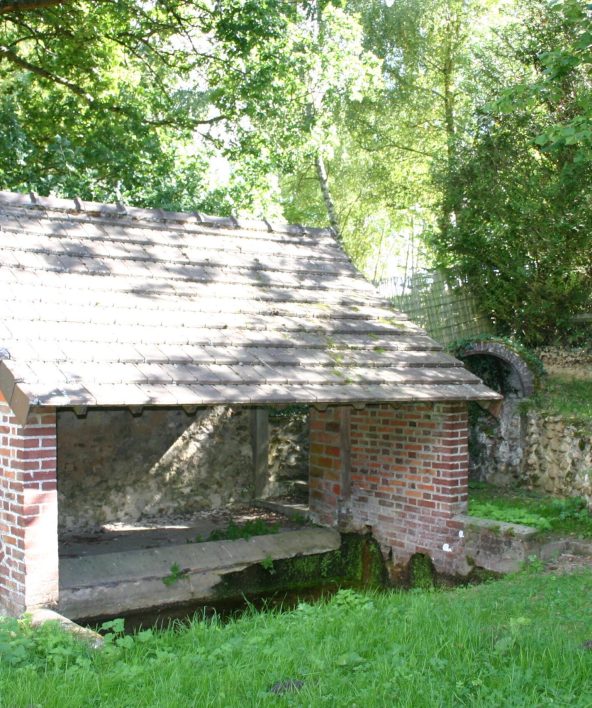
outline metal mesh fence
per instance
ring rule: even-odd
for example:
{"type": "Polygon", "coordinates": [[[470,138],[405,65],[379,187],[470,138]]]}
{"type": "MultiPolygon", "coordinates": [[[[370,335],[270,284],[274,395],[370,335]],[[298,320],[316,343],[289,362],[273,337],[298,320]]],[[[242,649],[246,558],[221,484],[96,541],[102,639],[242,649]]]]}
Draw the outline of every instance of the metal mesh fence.
{"type": "Polygon", "coordinates": [[[442,273],[435,271],[414,273],[410,278],[391,278],[381,281],[377,286],[381,294],[390,299],[395,307],[407,314],[412,321],[421,326],[435,339],[445,345],[457,339],[493,331],[492,324],[478,309],[474,300],[463,283],[448,284],[442,273]]]}

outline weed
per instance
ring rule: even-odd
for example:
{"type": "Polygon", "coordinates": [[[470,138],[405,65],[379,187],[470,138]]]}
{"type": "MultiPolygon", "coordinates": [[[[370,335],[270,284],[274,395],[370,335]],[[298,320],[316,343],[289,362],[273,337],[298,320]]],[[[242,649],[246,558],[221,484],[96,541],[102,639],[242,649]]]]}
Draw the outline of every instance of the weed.
{"type": "Polygon", "coordinates": [[[273,558],[268,554],[260,563],[261,566],[272,575],[275,575],[276,571],[274,564],[273,558]]]}
{"type": "Polygon", "coordinates": [[[535,554],[530,554],[527,558],[523,565],[522,570],[528,573],[539,573],[543,571],[545,567],[544,562],[535,554]]]}
{"type": "Polygon", "coordinates": [[[487,518],[506,522],[524,524],[536,528],[540,531],[577,535],[583,537],[592,537],[592,515],[588,509],[586,500],[580,497],[566,498],[547,497],[524,489],[501,489],[485,485],[476,487],[471,485],[469,491],[469,514],[476,517],[487,518]]]}
{"type": "Polygon", "coordinates": [[[408,565],[409,581],[410,588],[426,590],[434,588],[434,570],[432,562],[428,555],[417,553],[411,557],[408,565]]]}
{"type": "Polygon", "coordinates": [[[211,532],[206,540],[210,541],[229,540],[246,539],[247,540],[255,536],[274,534],[278,533],[280,529],[280,523],[271,524],[263,519],[247,520],[244,524],[238,525],[232,519],[225,529],[217,529],[211,532]]]}
{"type": "Polygon", "coordinates": [[[473,480],[469,480],[468,485],[469,490],[478,490],[487,489],[488,487],[487,483],[482,481],[473,480]]]}
{"type": "Polygon", "coordinates": [[[171,586],[177,583],[179,580],[188,576],[189,570],[188,568],[181,569],[178,563],[174,562],[170,568],[170,574],[162,579],[163,583],[168,586],[171,586]]]}
{"type": "Polygon", "coordinates": [[[536,528],[540,530],[551,530],[552,526],[549,520],[538,514],[529,511],[519,506],[509,507],[508,505],[501,508],[493,502],[482,502],[475,500],[469,500],[469,514],[476,517],[496,520],[505,522],[522,524],[536,528]]]}

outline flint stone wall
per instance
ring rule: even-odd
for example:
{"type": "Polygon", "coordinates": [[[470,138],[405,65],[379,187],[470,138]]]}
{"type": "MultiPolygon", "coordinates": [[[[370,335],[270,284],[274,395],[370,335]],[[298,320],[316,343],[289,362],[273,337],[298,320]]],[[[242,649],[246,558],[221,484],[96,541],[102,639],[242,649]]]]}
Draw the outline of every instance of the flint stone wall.
{"type": "Polygon", "coordinates": [[[551,495],[562,496],[583,496],[592,508],[592,426],[530,410],[524,413],[516,400],[509,405],[506,401],[499,423],[486,414],[481,416],[472,424],[470,442],[470,473],[472,478],[499,486],[509,486],[519,483],[551,495]]]}
{"type": "Polygon", "coordinates": [[[584,347],[569,349],[565,349],[558,347],[550,347],[540,348],[536,353],[547,369],[569,369],[585,367],[592,367],[592,347],[584,347]]]}
{"type": "MultiPolygon", "coordinates": [[[[58,413],[58,491],[59,529],[62,534],[98,530],[104,523],[135,522],[156,517],[177,516],[253,500],[253,461],[250,432],[250,410],[225,407],[201,408],[192,416],[179,409],[146,409],[137,418],[127,409],[90,409],[85,418],[79,418],[67,409],[58,413]]],[[[307,423],[305,415],[299,421],[289,418],[273,425],[270,441],[270,476],[275,479],[274,488],[280,494],[292,476],[306,474],[308,451],[302,440],[307,423]]]]}
{"type": "Polygon", "coordinates": [[[554,495],[563,496],[581,496],[587,498],[589,504],[592,508],[592,426],[566,420],[556,416],[543,416],[536,412],[528,412],[526,419],[524,479],[528,485],[554,495]]]}

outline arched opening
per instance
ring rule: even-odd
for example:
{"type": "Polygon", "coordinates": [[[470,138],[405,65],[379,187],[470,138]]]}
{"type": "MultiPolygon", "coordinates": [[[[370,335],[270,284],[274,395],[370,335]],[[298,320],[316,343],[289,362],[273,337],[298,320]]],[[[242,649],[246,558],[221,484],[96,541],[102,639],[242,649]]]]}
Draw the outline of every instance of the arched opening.
{"type": "Polygon", "coordinates": [[[495,416],[473,402],[469,407],[469,436],[470,480],[483,481],[499,486],[508,486],[519,484],[523,478],[525,423],[522,402],[535,392],[536,376],[525,359],[508,346],[496,341],[470,342],[457,350],[456,354],[469,370],[481,378],[486,385],[502,394],[505,398],[495,416]]]}

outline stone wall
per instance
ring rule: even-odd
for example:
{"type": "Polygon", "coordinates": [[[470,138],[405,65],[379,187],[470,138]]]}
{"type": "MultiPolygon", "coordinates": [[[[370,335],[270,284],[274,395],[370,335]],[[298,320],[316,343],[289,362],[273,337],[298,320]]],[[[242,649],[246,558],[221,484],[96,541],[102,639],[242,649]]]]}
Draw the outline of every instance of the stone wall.
{"type": "MultiPolygon", "coordinates": [[[[498,421],[472,403],[469,450],[471,478],[487,482],[497,486],[509,486],[520,484],[551,495],[586,497],[592,509],[592,424],[562,418],[530,408],[516,395],[506,395],[498,421]]],[[[548,372],[571,377],[588,377],[592,368],[592,349],[564,349],[557,347],[548,347],[537,351],[548,372]]]]}
{"type": "Polygon", "coordinates": [[[487,482],[496,486],[513,486],[523,481],[523,473],[525,449],[525,419],[521,404],[522,399],[514,395],[509,395],[504,399],[498,419],[474,403],[470,403],[470,429],[469,433],[470,477],[474,480],[487,482]]]}
{"type": "Polygon", "coordinates": [[[542,361],[547,370],[571,370],[585,367],[589,370],[592,365],[592,346],[568,349],[550,346],[539,349],[536,353],[542,361]]]}
{"type": "Polygon", "coordinates": [[[490,483],[496,486],[512,486],[518,484],[556,496],[585,496],[592,507],[592,425],[568,420],[533,410],[523,411],[518,401],[504,402],[504,408],[499,421],[484,413],[473,420],[470,436],[470,478],[490,483]]]}
{"type": "MultiPolygon", "coordinates": [[[[85,417],[78,418],[73,411],[64,410],[58,413],[58,480],[60,532],[96,531],[107,522],[132,522],[155,517],[182,515],[230,504],[251,501],[253,494],[253,468],[249,409],[216,408],[199,409],[192,416],[179,409],[144,409],[141,415],[135,416],[127,409],[89,409],[85,417]]],[[[307,450],[298,445],[306,420],[287,420],[274,425],[270,443],[270,470],[278,481],[276,486],[281,487],[282,480],[307,465],[307,450]]]]}
{"type": "Polygon", "coordinates": [[[525,462],[523,469],[523,479],[531,487],[558,496],[581,496],[587,498],[589,504],[592,508],[592,425],[574,422],[555,416],[543,415],[535,411],[530,411],[526,418],[526,429],[524,450],[525,462]]]}
{"type": "Polygon", "coordinates": [[[308,425],[308,409],[302,408],[288,414],[281,411],[277,414],[269,413],[269,445],[268,468],[269,480],[264,491],[264,497],[282,496],[293,492],[293,482],[299,480],[308,481],[309,436],[308,425]]]}

